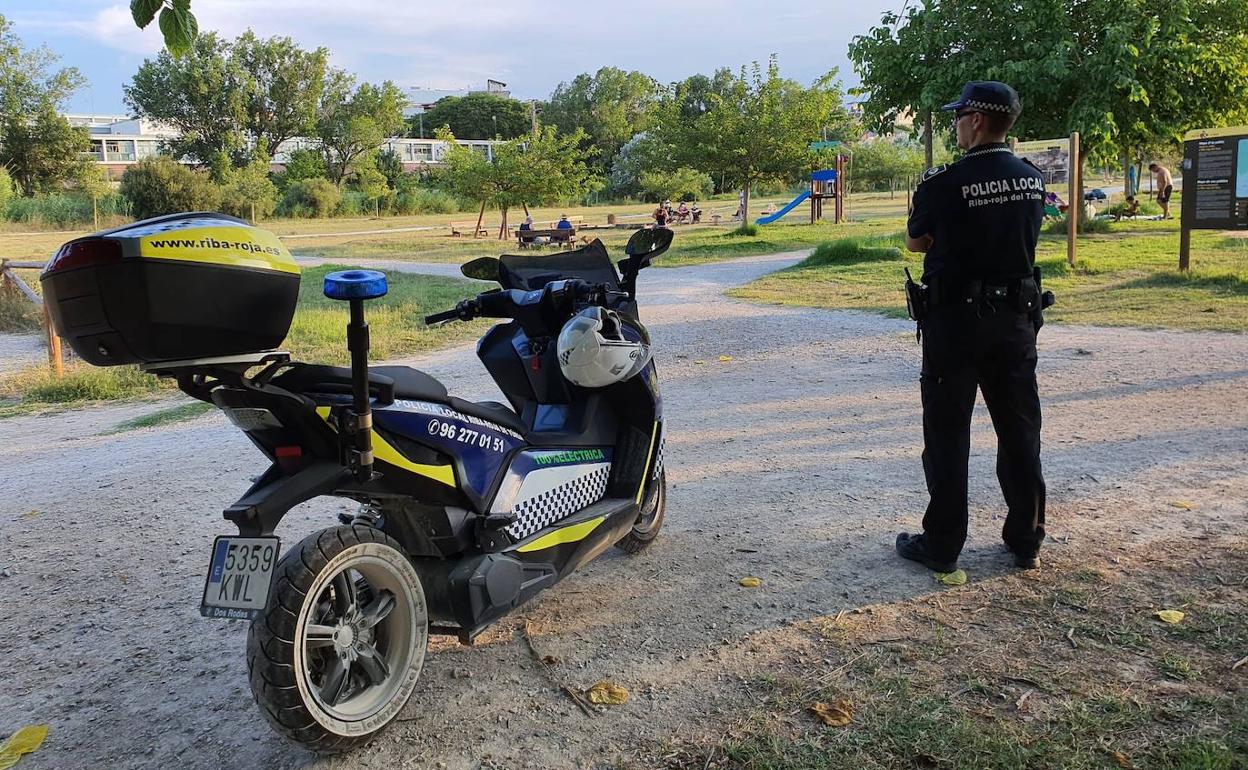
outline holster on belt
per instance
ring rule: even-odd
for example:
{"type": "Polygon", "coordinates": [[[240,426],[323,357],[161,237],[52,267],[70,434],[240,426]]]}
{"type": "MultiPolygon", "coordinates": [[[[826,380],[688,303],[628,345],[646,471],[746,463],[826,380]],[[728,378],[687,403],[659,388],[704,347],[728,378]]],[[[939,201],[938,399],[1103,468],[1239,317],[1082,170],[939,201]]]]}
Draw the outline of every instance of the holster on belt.
{"type": "Polygon", "coordinates": [[[906,280],[904,285],[906,294],[907,312],[910,319],[916,322],[916,341],[921,340],[922,321],[928,314],[928,293],[926,285],[914,282],[908,267],[904,269],[906,280]]]}
{"type": "Polygon", "coordinates": [[[1055,294],[1051,291],[1042,290],[1041,269],[1037,265],[1033,270],[1034,289],[1036,298],[1033,306],[1029,308],[1035,330],[1037,333],[1044,324],[1043,311],[1055,303],[1055,294]]]}

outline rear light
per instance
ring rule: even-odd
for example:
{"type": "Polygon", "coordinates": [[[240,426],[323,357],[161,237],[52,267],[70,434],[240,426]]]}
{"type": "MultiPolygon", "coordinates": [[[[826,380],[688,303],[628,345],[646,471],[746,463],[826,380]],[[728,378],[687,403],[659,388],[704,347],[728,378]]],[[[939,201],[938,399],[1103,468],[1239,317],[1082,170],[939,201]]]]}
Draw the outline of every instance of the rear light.
{"type": "Polygon", "coordinates": [[[302,456],[301,446],[295,446],[280,446],[276,447],[275,452],[276,457],[280,459],[287,458],[298,458],[302,456]]]}
{"type": "Polygon", "coordinates": [[[122,248],[118,241],[100,238],[90,238],[67,243],[61,247],[44,269],[43,275],[83,267],[119,263],[122,259],[122,248]]]}

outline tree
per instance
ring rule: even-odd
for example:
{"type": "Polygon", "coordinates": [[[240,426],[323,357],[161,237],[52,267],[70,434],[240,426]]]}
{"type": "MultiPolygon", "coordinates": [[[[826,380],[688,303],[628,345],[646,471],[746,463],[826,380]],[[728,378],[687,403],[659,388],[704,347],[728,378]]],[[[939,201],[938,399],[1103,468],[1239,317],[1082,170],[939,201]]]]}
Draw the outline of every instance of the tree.
{"type": "Polygon", "coordinates": [[[327,177],[327,169],[323,153],[316,150],[300,148],[292,151],[288,154],[284,170],[280,176],[280,181],[283,186],[299,181],[318,178],[323,179],[327,177]]]}
{"type": "Polygon", "coordinates": [[[199,36],[183,55],[176,57],[165,51],[143,63],[125,91],[125,101],[138,115],[176,127],[182,135],[169,143],[176,157],[207,163],[223,152],[233,165],[242,166],[250,162],[251,148],[262,142],[275,151],[286,139],[312,132],[326,79],[328,51],[322,48],[310,52],[302,50],[289,38],[260,39],[249,31],[230,43],[210,33],[199,36]]]}
{"type": "Polygon", "coordinates": [[[329,179],[336,184],[341,185],[355,160],[363,154],[374,150],[388,137],[399,135],[404,125],[402,111],[406,101],[401,89],[389,80],[379,86],[363,82],[356,88],[354,78],[336,70],[327,77],[316,127],[316,133],[321,143],[329,179]]]}
{"type": "Polygon", "coordinates": [[[265,142],[274,152],[285,140],[312,132],[325,80],[329,51],[323,47],[310,51],[301,50],[290,37],[260,39],[249,30],[234,41],[230,55],[244,75],[246,131],[253,140],[265,142]]]}
{"type": "Polygon", "coordinates": [[[691,168],[683,167],[671,172],[663,171],[645,171],[640,174],[640,187],[647,197],[657,201],[690,199],[694,200],[705,197],[710,194],[713,188],[713,181],[709,175],[691,168]]]}
{"type": "Polygon", "coordinates": [[[98,199],[112,191],[112,184],[104,167],[92,163],[84,166],[77,180],[78,188],[92,200],[93,214],[93,225],[95,229],[99,229],[98,206],[98,199]]]}
{"type": "Polygon", "coordinates": [[[134,21],[140,29],[144,29],[159,15],[159,26],[167,48],[172,55],[179,57],[189,52],[198,32],[198,22],[190,11],[190,0],[131,0],[130,7],[134,21]]]}
{"type": "Polygon", "coordinates": [[[130,167],[122,177],[120,192],[130,203],[135,217],[141,219],[179,212],[212,210],[217,208],[221,201],[221,191],[211,180],[206,172],[193,170],[166,156],[159,156],[142,160],[130,167]]]}
{"type": "Polygon", "coordinates": [[[544,121],[554,126],[563,134],[571,134],[579,129],[584,131],[586,145],[597,148],[597,165],[604,173],[623,145],[635,135],[647,129],[660,92],[658,84],[650,77],[640,72],[628,72],[612,67],[603,67],[592,76],[586,73],[579,75],[569,83],[560,83],[542,112],[544,121]]]}
{"type": "Polygon", "coordinates": [[[418,126],[423,126],[425,132],[430,134],[438,128],[445,126],[458,138],[474,140],[518,138],[530,132],[531,124],[526,105],[516,100],[489,93],[472,93],[462,97],[448,96],[439,100],[421,116],[409,119],[409,134],[415,137],[420,132],[418,126]]]}
{"type": "Polygon", "coordinates": [[[197,37],[189,49],[177,59],[166,51],[144,62],[124,90],[124,101],[136,114],[171,126],[178,131],[178,138],[168,141],[169,150],[177,158],[207,163],[220,153],[225,153],[233,160],[245,157],[248,96],[245,74],[236,60],[230,57],[230,45],[211,32],[197,37]]]}
{"type": "Polygon", "coordinates": [[[856,190],[861,183],[864,189],[889,189],[890,195],[895,191],[898,182],[922,171],[924,167],[923,149],[909,142],[892,140],[884,137],[856,144],[852,150],[853,180],[856,190]]]}
{"type": "Polygon", "coordinates": [[[60,113],[60,107],[85,81],[76,68],[51,69],[58,58],[45,47],[27,51],[13,32],[9,22],[0,14],[0,165],[6,168],[12,179],[26,195],[55,190],[78,174],[84,163],[81,154],[91,148],[86,130],[72,128],[60,113]]]}
{"type": "Polygon", "coordinates": [[[863,106],[874,127],[888,129],[907,110],[922,119],[939,105],[955,98],[965,80],[1000,79],[1017,88],[1025,107],[1014,133],[1019,139],[1051,138],[1079,131],[1083,158],[1109,162],[1160,140],[1174,147],[1188,128],[1223,125],[1244,119],[1248,106],[1248,0],[1135,0],[1125,3],[1114,0],[987,0],[975,4],[927,1],[903,15],[885,14],[880,25],[852,42],[850,54],[868,97],[863,106]]]}
{"type": "Polygon", "coordinates": [[[748,218],[750,188],[758,181],[772,179],[796,179],[806,174],[815,158],[808,144],[826,134],[830,138],[845,138],[853,123],[844,108],[834,69],[808,87],[781,77],[777,60],[772,56],[765,71],[756,62],[750,70],[744,67],[723,94],[710,94],[708,110],[691,120],[682,113],[683,96],[678,88],[674,98],[665,100],[658,114],[654,131],[658,140],[665,144],[674,162],[723,178],[727,184],[739,185],[744,193],[744,223],[748,218]]]}
{"type": "Polygon", "coordinates": [[[507,237],[507,218],[509,209],[519,206],[538,205],[578,199],[599,188],[601,183],[587,164],[591,152],[580,148],[585,134],[580,131],[560,136],[553,127],[547,126],[524,141],[512,140],[493,145],[493,160],[480,153],[456,143],[454,135],[444,130],[439,130],[437,138],[448,142],[444,163],[443,181],[452,192],[462,197],[481,202],[478,227],[488,204],[501,210],[500,239],[507,237]]]}
{"type": "Polygon", "coordinates": [[[363,154],[355,163],[355,186],[364,195],[366,199],[374,203],[376,217],[380,215],[380,206],[382,199],[390,194],[391,188],[385,175],[379,170],[376,160],[376,152],[363,154]]]}
{"type": "Polygon", "coordinates": [[[249,218],[253,223],[272,215],[276,205],[277,189],[270,178],[270,162],[267,147],[262,143],[255,150],[251,161],[245,167],[228,169],[222,182],[222,203],[229,213],[249,218]]]}
{"type": "Polygon", "coordinates": [[[392,150],[388,149],[375,153],[374,159],[376,168],[383,174],[388,186],[393,189],[397,190],[405,174],[402,162],[397,153],[392,150]]]}

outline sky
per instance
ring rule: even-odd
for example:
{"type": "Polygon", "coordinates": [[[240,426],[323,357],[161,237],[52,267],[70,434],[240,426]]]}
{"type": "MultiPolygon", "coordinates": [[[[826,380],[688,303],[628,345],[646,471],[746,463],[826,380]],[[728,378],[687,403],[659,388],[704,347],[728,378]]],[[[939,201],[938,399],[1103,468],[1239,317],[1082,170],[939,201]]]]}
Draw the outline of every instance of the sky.
{"type": "MultiPolygon", "coordinates": [[[[546,99],[559,83],[606,65],[645,72],[664,83],[725,66],[735,69],[777,53],[782,75],[807,83],[836,67],[846,88],[858,83],[847,58],[848,40],[877,23],[885,10],[900,10],[903,1],[749,3],[730,0],[679,0],[655,3],[553,0],[483,0],[404,3],[393,0],[191,0],[201,30],[214,30],[231,38],[251,27],[259,36],[289,36],[305,48],[327,47],[333,64],[369,82],[392,80],[405,89],[483,89],[487,77],[506,82],[514,97],[546,99]]],[[[141,31],[132,23],[127,0],[0,0],[0,9],[27,48],[45,44],[60,57],[61,66],[77,66],[90,83],[65,106],[72,113],[126,114],[121,91],[145,58],[154,56],[163,44],[155,23],[141,31]]]]}

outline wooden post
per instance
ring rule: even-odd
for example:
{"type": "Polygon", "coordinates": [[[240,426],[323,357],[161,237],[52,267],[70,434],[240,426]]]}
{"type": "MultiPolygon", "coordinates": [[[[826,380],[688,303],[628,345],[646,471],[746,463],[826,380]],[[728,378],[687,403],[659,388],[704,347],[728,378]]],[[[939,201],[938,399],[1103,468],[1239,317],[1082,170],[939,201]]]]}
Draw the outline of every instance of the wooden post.
{"type": "Polygon", "coordinates": [[[1190,251],[1191,233],[1188,227],[1183,223],[1181,217],[1180,235],[1179,270],[1183,272],[1188,271],[1190,264],[1190,251]]]}
{"type": "Polygon", "coordinates": [[[1068,172],[1069,192],[1067,215],[1068,225],[1068,237],[1067,241],[1068,263],[1072,267],[1076,264],[1077,248],[1077,229],[1083,203],[1082,194],[1081,164],[1079,160],[1079,132],[1072,132],[1070,136],[1068,172]]]}
{"type": "Polygon", "coordinates": [[[48,350],[49,362],[55,376],[59,378],[64,375],[61,341],[55,330],[47,303],[42,303],[43,321],[48,350]]]}
{"type": "Polygon", "coordinates": [[[486,202],[483,200],[480,211],[478,220],[474,229],[474,239],[478,237],[481,230],[484,213],[486,205],[486,202]]]}
{"type": "Polygon", "coordinates": [[[835,201],[834,223],[839,224],[842,222],[843,214],[843,204],[845,184],[844,183],[844,173],[845,167],[844,156],[838,154],[836,164],[837,179],[834,188],[836,194],[835,201]]]}

